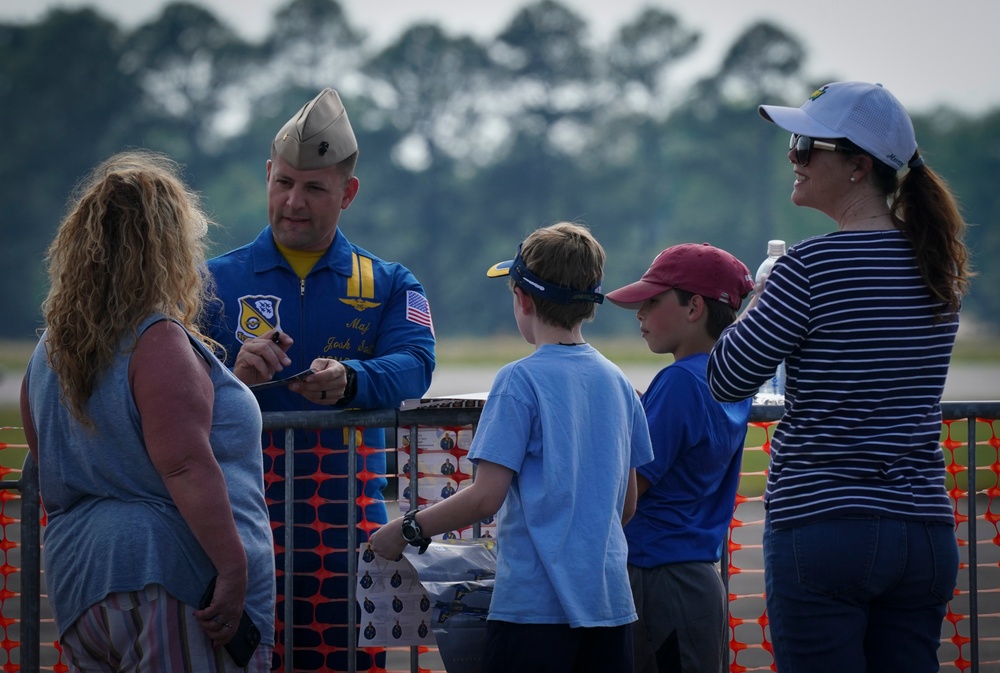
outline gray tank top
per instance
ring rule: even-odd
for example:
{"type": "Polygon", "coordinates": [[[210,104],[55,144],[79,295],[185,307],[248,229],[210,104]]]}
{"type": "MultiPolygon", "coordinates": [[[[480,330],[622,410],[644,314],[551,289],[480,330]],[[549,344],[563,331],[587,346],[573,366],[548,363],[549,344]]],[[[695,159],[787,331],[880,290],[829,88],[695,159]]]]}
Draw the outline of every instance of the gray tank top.
{"type": "MultiPolygon", "coordinates": [[[[121,342],[115,359],[99,378],[85,409],[96,427],[87,430],[62,403],[58,379],[47,363],[44,333],[29,363],[27,378],[29,402],[38,440],[40,493],[48,518],[44,535],[43,556],[46,586],[60,636],[88,608],[113,592],[139,590],[154,582],[185,603],[195,607],[216,570],[180,514],[146,451],[139,413],[134,402],[127,373],[135,341],[130,332],[121,342]]],[[[273,543],[264,496],[260,410],[252,393],[201,343],[189,335],[193,347],[208,361],[215,394],[210,444],[224,475],[236,524],[248,557],[248,585],[246,609],[262,632],[262,642],[272,645],[275,587],[273,543]]],[[[151,315],[138,326],[138,336],[165,316],[151,315]]]]}

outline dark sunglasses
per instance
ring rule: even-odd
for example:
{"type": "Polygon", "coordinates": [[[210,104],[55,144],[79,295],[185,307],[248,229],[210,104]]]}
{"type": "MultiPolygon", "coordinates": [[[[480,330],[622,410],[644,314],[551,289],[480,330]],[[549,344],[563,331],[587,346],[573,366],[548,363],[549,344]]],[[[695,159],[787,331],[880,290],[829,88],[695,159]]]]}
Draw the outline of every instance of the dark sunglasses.
{"type": "Polygon", "coordinates": [[[830,151],[838,151],[846,153],[855,153],[854,149],[841,145],[815,139],[811,137],[792,133],[790,138],[789,149],[795,149],[795,160],[797,164],[803,167],[807,166],[811,158],[813,148],[830,151]]]}

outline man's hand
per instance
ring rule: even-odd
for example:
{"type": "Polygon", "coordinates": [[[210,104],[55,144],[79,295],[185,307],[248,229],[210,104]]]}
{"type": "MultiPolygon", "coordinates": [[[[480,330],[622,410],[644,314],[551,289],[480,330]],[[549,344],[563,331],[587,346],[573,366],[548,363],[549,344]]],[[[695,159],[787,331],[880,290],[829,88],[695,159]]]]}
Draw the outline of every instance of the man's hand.
{"type": "Polygon", "coordinates": [[[234,375],[246,385],[252,385],[270,381],[274,376],[276,372],[280,372],[292,362],[285,352],[295,343],[290,336],[277,330],[270,330],[262,336],[245,341],[237,355],[233,370],[234,375]]]}
{"type": "Polygon", "coordinates": [[[336,405],[344,395],[347,383],[346,366],[338,361],[327,358],[317,358],[311,363],[310,368],[316,372],[300,382],[294,382],[289,385],[289,389],[300,394],[311,402],[322,405],[336,405]]]}

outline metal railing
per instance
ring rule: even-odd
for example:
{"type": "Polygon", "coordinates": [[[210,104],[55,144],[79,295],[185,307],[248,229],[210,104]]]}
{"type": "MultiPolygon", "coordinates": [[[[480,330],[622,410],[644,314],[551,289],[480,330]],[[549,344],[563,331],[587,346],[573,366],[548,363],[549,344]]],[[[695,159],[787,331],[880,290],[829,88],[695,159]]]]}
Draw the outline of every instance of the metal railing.
{"type": "MultiPolygon", "coordinates": [[[[41,522],[37,470],[29,455],[18,481],[0,481],[0,488],[20,490],[21,496],[21,573],[19,618],[20,624],[20,670],[26,673],[37,673],[40,669],[41,601],[41,522]]],[[[285,430],[286,451],[294,449],[294,430],[340,428],[410,428],[415,437],[417,427],[477,425],[481,408],[418,409],[409,410],[281,412],[264,413],[264,430],[285,430]]],[[[979,673],[979,601],[976,523],[979,517],[976,502],[977,489],[976,470],[976,422],[1000,420],[1000,401],[950,402],[941,404],[944,421],[968,421],[968,463],[966,468],[970,477],[968,492],[968,569],[970,637],[970,653],[969,672],[979,673]]],[[[295,479],[285,479],[285,550],[295,549],[292,540],[294,525],[292,489],[295,479]]],[[[285,553],[284,624],[292,624],[292,597],[294,588],[292,554],[285,553]]],[[[765,423],[779,420],[782,412],[781,406],[755,405],[750,414],[750,423],[765,423]]],[[[356,554],[348,554],[348,606],[355,606],[357,562],[356,554]]],[[[348,507],[348,549],[358,549],[357,508],[348,507]]],[[[357,432],[348,432],[348,474],[357,475],[357,432]]],[[[285,670],[292,671],[293,629],[285,629],[285,670]]],[[[356,479],[348,479],[347,503],[355,503],[358,496],[356,479]]],[[[355,609],[348,609],[348,629],[357,628],[355,609]]],[[[356,644],[349,638],[348,660],[353,667],[356,644]]],[[[411,657],[411,671],[418,671],[416,655],[411,657]]],[[[410,448],[415,463],[417,447],[414,441],[410,448]]]]}

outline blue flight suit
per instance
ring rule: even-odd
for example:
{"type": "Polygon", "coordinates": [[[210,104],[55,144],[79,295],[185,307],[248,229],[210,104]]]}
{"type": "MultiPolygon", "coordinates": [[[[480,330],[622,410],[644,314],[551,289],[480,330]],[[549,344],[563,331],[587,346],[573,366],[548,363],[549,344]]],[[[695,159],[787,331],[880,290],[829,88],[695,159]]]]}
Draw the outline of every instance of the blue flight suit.
{"type": "MultiPolygon", "coordinates": [[[[277,249],[268,226],[253,242],[208,261],[208,267],[214,278],[218,299],[206,306],[206,333],[226,348],[226,364],[231,368],[243,342],[277,327],[295,340],[287,355],[293,361],[276,379],[304,370],[318,357],[342,361],[357,372],[357,393],[347,407],[366,409],[396,408],[405,399],[421,397],[429,387],[435,362],[435,342],[429,306],[418,280],[401,264],[383,261],[349,242],[339,229],[330,248],[302,281],[277,249]]],[[[315,432],[296,431],[294,504],[296,521],[294,569],[295,579],[295,670],[346,669],[346,656],[322,653],[321,646],[346,647],[346,630],[329,626],[346,624],[347,583],[346,504],[347,482],[346,430],[338,429],[315,432]],[[314,451],[318,441],[325,450],[314,451]]],[[[263,412],[328,409],[282,387],[256,394],[263,412]]],[[[381,493],[387,481],[381,476],[364,482],[364,494],[373,500],[362,514],[371,523],[384,524],[388,517],[381,493]]],[[[284,483],[268,484],[266,492],[276,543],[284,545],[284,483]]],[[[284,476],[283,453],[268,452],[269,446],[284,447],[284,431],[264,436],[264,473],[284,476]]],[[[380,476],[387,472],[384,451],[359,456],[358,469],[380,476]]],[[[365,429],[364,446],[385,448],[383,428],[365,429]]],[[[283,554],[278,553],[278,616],[283,615],[283,554]]],[[[367,540],[367,534],[359,529],[359,541],[367,540]]]]}

